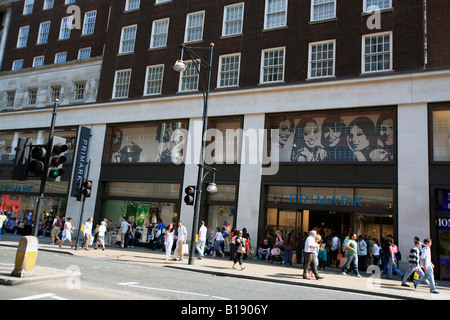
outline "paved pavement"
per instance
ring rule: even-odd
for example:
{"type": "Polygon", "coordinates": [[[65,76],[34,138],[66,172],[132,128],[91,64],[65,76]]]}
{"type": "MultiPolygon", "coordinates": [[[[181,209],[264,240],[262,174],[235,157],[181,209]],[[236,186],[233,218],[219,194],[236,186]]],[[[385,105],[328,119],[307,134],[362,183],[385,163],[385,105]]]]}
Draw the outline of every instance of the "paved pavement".
{"type": "MultiPolygon", "coordinates": [[[[394,276],[393,280],[385,279],[385,275],[379,275],[363,274],[363,278],[358,278],[351,274],[346,276],[341,274],[339,269],[333,268],[328,268],[324,271],[319,271],[320,275],[326,278],[319,280],[308,280],[302,279],[302,265],[298,264],[293,267],[285,267],[276,263],[271,264],[266,261],[262,261],[250,259],[244,261],[245,270],[241,271],[232,269],[232,263],[228,257],[222,258],[207,257],[202,260],[195,259],[194,265],[189,265],[187,255],[183,261],[165,261],[165,254],[159,250],[154,251],[145,247],[121,248],[117,246],[107,247],[105,251],[92,249],[88,251],[80,249],[75,251],[69,247],[67,243],[61,249],[56,245],[52,245],[50,237],[39,237],[39,251],[49,251],[87,257],[144,263],[165,267],[176,268],[221,276],[236,277],[295,285],[308,286],[359,293],[374,294],[374,295],[406,299],[435,300],[450,300],[450,282],[437,280],[437,291],[441,294],[431,294],[427,285],[421,285],[415,290],[412,282],[408,282],[410,288],[401,286],[400,276],[394,276]]],[[[21,236],[8,234],[3,234],[0,246],[17,247],[21,236]]],[[[37,263],[39,263],[39,253],[37,263]]],[[[2,275],[0,271],[0,280],[2,275]]]]}

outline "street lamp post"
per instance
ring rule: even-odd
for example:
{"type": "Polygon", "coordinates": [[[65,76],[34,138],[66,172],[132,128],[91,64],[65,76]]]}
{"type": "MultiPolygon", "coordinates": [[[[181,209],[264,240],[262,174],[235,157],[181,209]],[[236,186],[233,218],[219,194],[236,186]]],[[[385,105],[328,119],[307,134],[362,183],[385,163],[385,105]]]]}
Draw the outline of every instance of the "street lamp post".
{"type": "Polygon", "coordinates": [[[215,183],[215,173],[217,170],[204,164],[204,154],[206,146],[205,134],[207,130],[208,101],[211,82],[212,64],[214,43],[211,43],[209,47],[188,47],[183,44],[180,45],[180,57],[172,68],[178,72],[183,72],[187,70],[187,67],[183,59],[184,52],[188,55],[196,69],[202,84],[203,102],[202,131],[202,141],[198,174],[194,207],[194,213],[192,231],[189,252],[189,264],[194,265],[195,247],[195,243],[200,213],[201,201],[201,196],[204,179],[211,171],[213,174],[213,181],[208,188],[208,191],[213,192],[218,192],[215,183]],[[191,49],[209,49],[210,56],[208,62],[203,59],[191,49]],[[207,82],[206,87],[200,72],[200,66],[207,68],[208,72],[207,82]]]}

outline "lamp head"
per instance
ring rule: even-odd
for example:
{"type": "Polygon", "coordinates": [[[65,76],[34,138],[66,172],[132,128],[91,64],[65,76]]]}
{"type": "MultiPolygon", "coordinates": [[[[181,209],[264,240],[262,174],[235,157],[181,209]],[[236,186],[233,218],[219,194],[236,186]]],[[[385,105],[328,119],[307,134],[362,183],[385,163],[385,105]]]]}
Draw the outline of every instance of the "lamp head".
{"type": "Polygon", "coordinates": [[[177,60],[174,65],[173,68],[175,71],[179,72],[183,72],[187,70],[186,64],[185,64],[183,60],[177,60]]]}
{"type": "Polygon", "coordinates": [[[216,184],[214,183],[210,183],[207,188],[206,191],[212,193],[216,193],[218,191],[217,188],[216,184]]]}

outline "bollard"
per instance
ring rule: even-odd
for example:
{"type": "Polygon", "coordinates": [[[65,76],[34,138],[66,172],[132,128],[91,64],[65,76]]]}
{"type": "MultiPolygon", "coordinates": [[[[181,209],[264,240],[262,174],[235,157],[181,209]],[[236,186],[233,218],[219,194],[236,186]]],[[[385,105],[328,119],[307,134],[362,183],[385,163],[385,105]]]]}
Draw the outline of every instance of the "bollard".
{"type": "Polygon", "coordinates": [[[38,241],[37,237],[31,236],[25,236],[20,240],[16,255],[15,266],[14,270],[12,271],[11,275],[17,277],[25,277],[35,275],[34,267],[35,267],[38,249],[38,241]]]}

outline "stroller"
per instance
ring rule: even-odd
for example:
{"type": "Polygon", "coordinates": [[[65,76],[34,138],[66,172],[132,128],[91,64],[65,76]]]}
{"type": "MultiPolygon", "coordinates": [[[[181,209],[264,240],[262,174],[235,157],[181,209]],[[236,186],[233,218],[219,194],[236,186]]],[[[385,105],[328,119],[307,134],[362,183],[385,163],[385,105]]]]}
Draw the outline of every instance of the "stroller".
{"type": "Polygon", "coordinates": [[[273,249],[271,249],[269,257],[268,256],[269,263],[273,263],[274,261],[278,261],[278,264],[282,264],[283,259],[282,258],[282,250],[276,245],[274,245],[273,249]]]}

